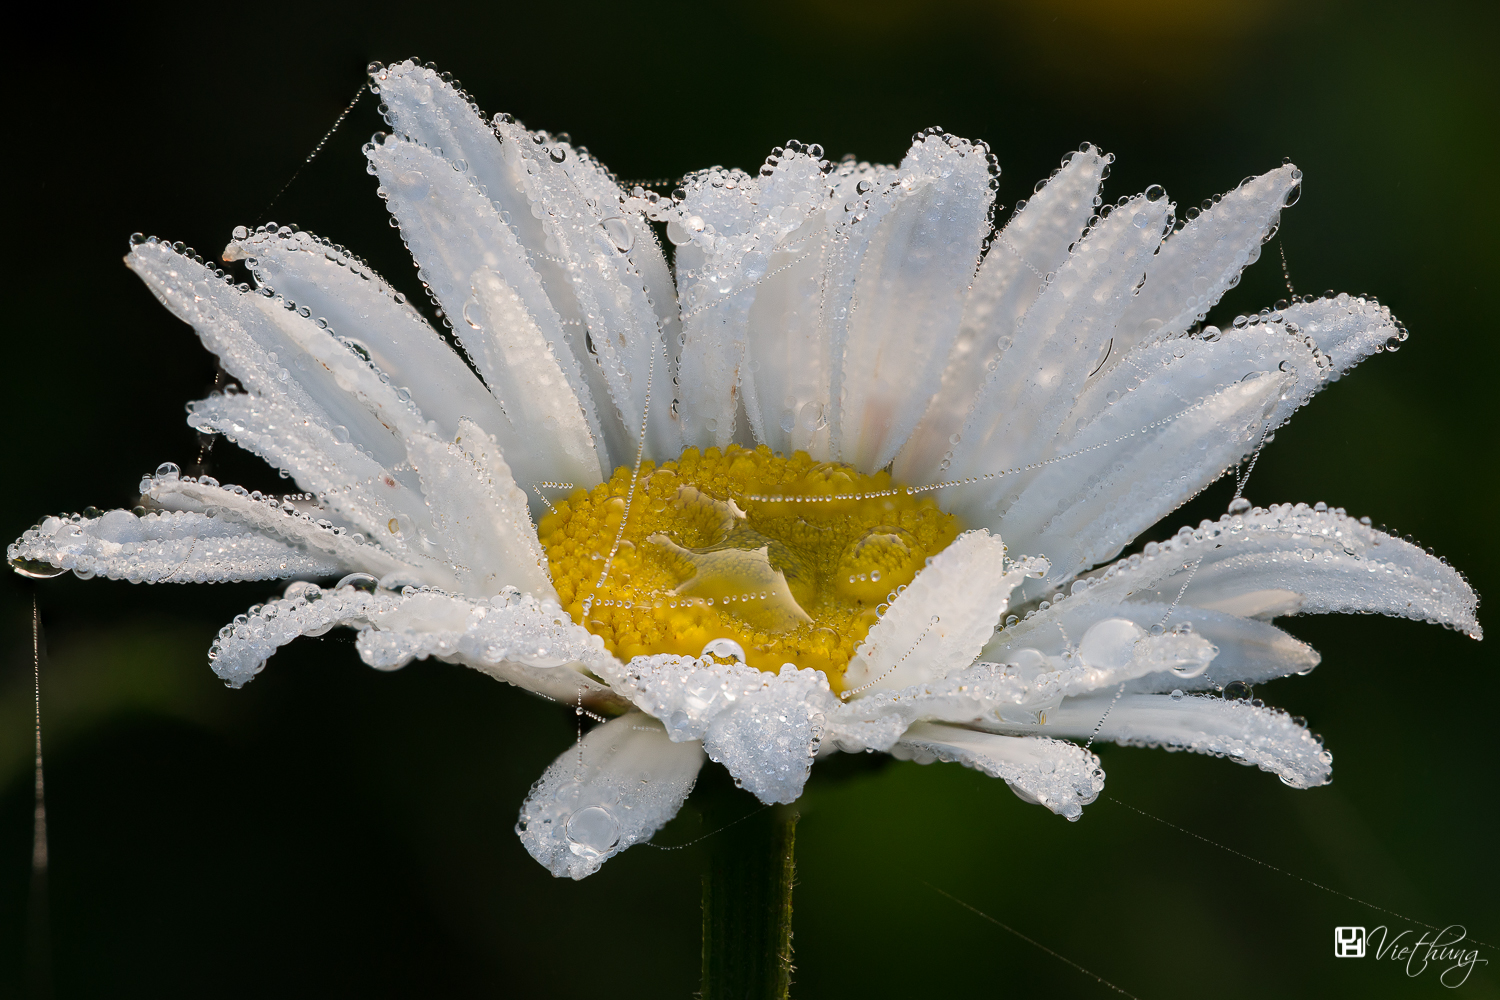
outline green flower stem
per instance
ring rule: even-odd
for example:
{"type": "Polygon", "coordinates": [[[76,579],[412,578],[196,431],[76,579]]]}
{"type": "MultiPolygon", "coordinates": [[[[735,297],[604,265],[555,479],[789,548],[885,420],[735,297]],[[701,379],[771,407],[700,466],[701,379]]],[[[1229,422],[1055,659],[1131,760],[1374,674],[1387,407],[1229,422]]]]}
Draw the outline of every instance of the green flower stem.
{"type": "Polygon", "coordinates": [[[795,872],[794,851],[797,814],[791,807],[777,806],[744,816],[747,796],[742,793],[732,796],[718,796],[705,811],[706,817],[732,824],[707,841],[711,845],[709,870],[703,881],[702,1000],[784,1000],[788,997],[792,968],[792,895],[795,872]]]}

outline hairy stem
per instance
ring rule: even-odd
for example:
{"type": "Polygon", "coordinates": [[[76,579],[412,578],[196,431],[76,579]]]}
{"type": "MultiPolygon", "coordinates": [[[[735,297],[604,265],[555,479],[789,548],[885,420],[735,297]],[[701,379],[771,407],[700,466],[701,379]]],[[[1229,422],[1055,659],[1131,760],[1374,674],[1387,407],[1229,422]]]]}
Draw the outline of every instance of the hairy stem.
{"type": "Polygon", "coordinates": [[[704,812],[715,820],[733,824],[711,840],[710,867],[703,881],[702,1000],[784,1000],[788,997],[792,970],[792,896],[795,872],[794,852],[797,812],[787,807],[775,807],[744,816],[748,798],[743,793],[733,796],[718,796],[704,812]]]}

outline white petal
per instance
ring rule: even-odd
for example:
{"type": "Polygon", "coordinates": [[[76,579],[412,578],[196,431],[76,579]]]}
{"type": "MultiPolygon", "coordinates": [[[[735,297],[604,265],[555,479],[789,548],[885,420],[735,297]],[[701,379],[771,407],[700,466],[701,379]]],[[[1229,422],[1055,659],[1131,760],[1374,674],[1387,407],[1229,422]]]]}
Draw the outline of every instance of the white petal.
{"type": "Polygon", "coordinates": [[[1123,746],[1156,746],[1220,756],[1273,773],[1291,787],[1306,788],[1326,784],[1330,779],[1332,756],[1307,729],[1282,711],[1247,702],[1195,695],[1123,695],[1111,707],[1112,695],[1101,693],[1086,698],[1070,699],[1047,715],[1045,726],[1004,726],[1005,731],[1086,738],[1098,731],[1097,739],[1113,741],[1123,746]]]}
{"type": "Polygon", "coordinates": [[[563,752],[536,783],[523,806],[516,831],[527,851],[555,876],[581,879],[597,871],[604,861],[631,846],[649,839],[677,813],[694,785],[705,755],[698,742],[671,742],[656,721],[638,713],[625,714],[586,733],[579,744],[563,752]]]}
{"type": "MultiPolygon", "coordinates": [[[[599,163],[555,136],[531,132],[499,117],[494,124],[503,156],[518,157],[513,170],[525,170],[532,216],[540,209],[544,243],[528,245],[535,261],[542,253],[557,259],[590,339],[575,349],[592,347],[592,358],[579,357],[598,372],[607,387],[615,421],[626,431],[625,462],[633,459],[644,415],[648,423],[647,446],[655,453],[665,452],[677,443],[678,431],[670,410],[671,371],[663,327],[644,277],[633,258],[639,252],[653,265],[662,257],[654,236],[644,224],[625,219],[624,195],[599,163]]],[[[553,279],[546,281],[550,295],[557,301],[563,291],[554,287],[553,279]]],[[[596,404],[603,408],[603,397],[595,396],[596,404]]]]}
{"type": "MultiPolygon", "coordinates": [[[[743,377],[750,310],[771,270],[771,258],[785,239],[826,208],[829,186],[817,156],[789,149],[768,161],[759,178],[720,168],[697,172],[683,179],[684,200],[656,215],[668,224],[668,235],[677,245],[675,263],[681,308],[683,342],[678,368],[677,400],[683,445],[724,447],[733,437],[743,377]]],[[[768,410],[764,393],[757,394],[760,411],[768,410]]],[[[763,424],[768,414],[759,411],[756,419],[763,424]]],[[[775,382],[775,371],[767,371],[767,379],[775,382]]],[[[770,294],[784,294],[785,288],[776,288],[770,294]]],[[[761,318],[773,324],[776,316],[761,318]]]]}
{"type": "Polygon", "coordinates": [[[1412,544],[1387,535],[1342,514],[1288,504],[1202,523],[1198,529],[1182,528],[1172,540],[1115,564],[1083,585],[1083,599],[1094,602],[1145,601],[1172,604],[1181,592],[1184,605],[1240,615],[1268,618],[1294,613],[1375,612],[1443,624],[1479,639],[1482,633],[1476,618],[1477,595],[1456,570],[1412,544]]]}
{"type": "Polygon", "coordinates": [[[407,389],[425,418],[436,421],[440,432],[449,437],[456,432],[459,418],[467,416],[494,434],[506,431],[506,417],[496,400],[413,306],[408,304],[364,262],[305,231],[286,236],[261,231],[230,243],[224,254],[226,260],[247,260],[257,284],[306,309],[336,337],[369,355],[371,363],[395,385],[407,389]]]}
{"type": "Polygon", "coordinates": [[[865,690],[901,688],[939,678],[973,662],[1005,609],[1010,592],[1024,577],[1031,567],[1007,565],[1001,539],[981,529],[964,534],[931,560],[872,628],[850,662],[844,678],[856,694],[865,690]]]}
{"type": "Polygon", "coordinates": [[[843,356],[842,396],[835,410],[834,433],[841,459],[871,472],[888,464],[912,432],[938,388],[978,262],[981,242],[988,233],[993,194],[987,148],[956,137],[929,135],[915,143],[899,167],[900,181],[881,192],[889,206],[861,224],[877,226],[858,269],[843,356]]]}
{"type": "Polygon", "coordinates": [[[828,255],[834,238],[828,212],[817,212],[795,231],[781,238],[770,255],[748,313],[746,347],[748,362],[743,378],[746,413],[754,439],[782,455],[803,449],[820,461],[828,459],[829,396],[833,369],[829,326],[824,315],[823,288],[828,255]]]}
{"type": "Polygon", "coordinates": [[[188,424],[199,431],[218,433],[294,477],[296,482],[347,523],[375,539],[390,534],[389,525],[403,516],[413,525],[427,525],[428,514],[415,476],[408,471],[394,474],[348,440],[347,428],[329,428],[301,417],[285,395],[228,392],[189,404],[188,424]]]}
{"type": "Polygon", "coordinates": [[[553,350],[516,294],[495,271],[481,268],[472,275],[466,325],[476,328],[471,339],[485,358],[484,366],[494,390],[506,404],[509,437],[501,437],[502,451],[522,457],[527,463],[526,482],[563,481],[585,489],[600,481],[600,461],[590,414],[584,410],[568,382],[553,350]]]}
{"type": "MultiPolygon", "coordinates": [[[[1017,550],[1047,557],[1052,564],[1049,580],[1055,584],[1115,556],[1133,538],[1218,478],[1259,444],[1268,416],[1273,412],[1291,378],[1279,371],[1240,382],[1202,399],[1190,401],[1165,417],[1150,420],[1140,417],[1132,401],[1120,402],[1069,444],[1065,452],[1036,471],[999,518],[1008,543],[1017,550]]],[[[979,517],[966,496],[949,507],[962,516],[979,517]]],[[[957,493],[981,491],[983,483],[957,493]]]]}
{"type": "MultiPolygon", "coordinates": [[[[948,478],[960,479],[983,476],[1048,458],[1053,454],[1055,434],[1112,335],[1115,321],[1124,312],[1166,225],[1168,206],[1164,197],[1153,202],[1140,195],[1114,210],[1082,239],[1022,320],[1013,345],[1000,356],[966,421],[960,441],[953,446],[948,478]]],[[[996,507],[1010,484],[996,481],[968,488],[964,507],[979,515],[996,507]]],[[[971,523],[986,523],[985,519],[971,517],[971,523]]]]}
{"type": "Polygon", "coordinates": [[[664,722],[673,741],[701,739],[710,758],[725,765],[739,784],[767,803],[795,801],[801,792],[822,737],[825,719],[837,706],[824,673],[784,664],[779,675],[761,671],[738,663],[720,664],[708,659],[663,655],[636,658],[628,664],[604,664],[599,672],[638,707],[664,722]]]}
{"type": "Polygon", "coordinates": [[[48,517],[8,547],[7,558],[28,576],[50,576],[68,569],[85,578],[97,575],[134,582],[224,582],[332,575],[346,571],[345,566],[329,553],[309,550],[225,519],[192,512],[167,511],[138,517],[127,510],[112,510],[99,517],[77,520],[48,517]]]}
{"type": "Polygon", "coordinates": [[[1302,173],[1289,163],[1273,171],[1246,180],[1168,238],[1148,265],[1144,286],[1119,321],[1115,334],[1113,363],[1124,357],[1129,348],[1145,339],[1174,336],[1188,329],[1196,321],[1202,319],[1227,290],[1237,284],[1244,268],[1259,257],[1261,243],[1276,229],[1281,211],[1294,190],[1300,190],[1302,173]]]}
{"type": "Polygon", "coordinates": [[[1389,310],[1364,300],[1343,296],[1295,305],[1264,320],[1229,327],[1212,341],[1189,336],[1140,344],[1128,352],[1125,362],[1094,377],[1079,399],[1068,422],[1083,427],[1123,405],[1132,411],[1128,422],[1149,422],[1169,415],[1195,394],[1222,388],[1261,371],[1281,371],[1292,378],[1267,421],[1265,431],[1275,430],[1312,396],[1364,358],[1405,336],[1389,310]]]}
{"type": "Polygon", "coordinates": [[[264,397],[282,397],[298,417],[331,431],[341,427],[353,443],[364,447],[383,468],[393,469],[405,459],[402,434],[424,423],[414,406],[402,400],[352,350],[275,298],[242,291],[203,266],[162,244],[147,242],[133,248],[125,261],[172,312],[195,328],[206,347],[218,356],[225,369],[247,389],[264,397]]]}
{"type": "MultiPolygon", "coordinates": [[[[509,434],[500,442],[511,464],[527,482],[565,478],[579,485],[595,485],[607,458],[586,367],[581,366],[564,334],[564,326],[524,247],[471,178],[434,153],[411,142],[391,140],[367,148],[367,156],[381,180],[391,212],[400,223],[403,237],[420,265],[419,275],[438,298],[467,351],[507,414],[509,434]],[[497,291],[497,280],[517,295],[519,305],[497,291]],[[533,409],[533,400],[548,401],[533,409]]],[[[584,336],[582,326],[569,327],[575,340],[584,336]]],[[[615,443],[623,449],[623,436],[617,432],[615,443]]]]}
{"type": "Polygon", "coordinates": [[[1133,688],[1165,674],[1198,676],[1218,652],[1204,636],[1184,631],[1148,637],[1138,625],[1116,617],[1098,622],[1084,634],[1078,647],[1056,652],[1017,646],[986,650],[986,655],[1004,656],[1004,662],[980,662],[939,679],[897,690],[880,690],[851,701],[827,718],[826,737],[839,749],[850,752],[866,749],[885,750],[912,723],[923,720],[969,723],[1035,722],[1057,708],[1064,698],[1130,682],[1133,688]]]}
{"type": "Polygon", "coordinates": [[[1385,349],[1394,350],[1407,338],[1406,329],[1392,315],[1389,309],[1372,300],[1341,294],[1295,304],[1280,312],[1289,329],[1295,327],[1302,335],[1312,339],[1330,360],[1328,381],[1335,381],[1364,358],[1385,349]]]}
{"type": "Polygon", "coordinates": [[[427,556],[416,546],[401,546],[394,540],[376,546],[322,524],[308,512],[232,488],[176,477],[176,473],[147,477],[141,481],[142,494],[169,509],[205,513],[213,510],[218,517],[285,541],[343,566],[379,577],[394,573],[408,580],[452,585],[452,570],[440,560],[427,556]]]}
{"type": "Polygon", "coordinates": [[[220,630],[219,637],[210,650],[209,656],[214,672],[232,688],[241,687],[259,673],[271,655],[280,647],[303,635],[321,635],[339,625],[367,625],[367,616],[375,611],[396,606],[402,598],[387,591],[370,592],[350,586],[329,590],[306,584],[295,584],[287,590],[290,596],[266,603],[220,630]]]}
{"type": "Polygon", "coordinates": [[[1046,285],[1046,276],[1066,262],[1069,250],[1094,212],[1094,199],[1108,160],[1091,145],[1065,158],[1062,167],[1028,200],[1018,204],[1010,221],[996,236],[975,277],[939,389],[913,435],[896,458],[893,474],[900,481],[925,483],[941,478],[938,467],[954,442],[949,439],[962,431],[968,410],[1002,351],[1001,343],[1013,340],[1022,317],[1046,285]]]}
{"type": "MultiPolygon", "coordinates": [[[[1188,663],[1139,677],[1128,685],[1126,691],[1141,692],[1218,689],[1236,680],[1254,684],[1278,677],[1308,673],[1320,663],[1320,655],[1310,646],[1269,623],[1192,606],[1128,600],[1116,603],[1061,599],[1049,607],[1003,629],[983,651],[980,659],[1004,664],[1016,658],[1022,649],[1035,649],[1050,657],[1062,654],[1070,637],[1075,641],[1095,624],[1113,617],[1127,619],[1147,629],[1162,623],[1173,629],[1187,627],[1217,648],[1216,655],[1204,666],[1188,663]]],[[[1119,683],[1119,678],[1105,678],[1097,688],[1119,683]]]]}
{"type": "Polygon", "coordinates": [[[1055,739],[1008,737],[934,723],[919,723],[911,727],[892,750],[893,756],[926,764],[934,761],[957,762],[1003,780],[1023,799],[1037,803],[1072,821],[1081,817],[1083,806],[1092,803],[1104,788],[1104,773],[1095,755],[1071,743],[1055,739]]]}
{"type": "Polygon", "coordinates": [[[542,599],[557,599],[543,562],[544,557],[528,512],[526,496],[518,487],[493,440],[474,423],[461,418],[453,443],[426,435],[413,435],[407,443],[412,462],[419,474],[440,542],[454,563],[461,591],[472,596],[490,596],[509,585],[542,599]]]}
{"type": "Polygon", "coordinates": [[[578,699],[591,706],[623,708],[625,701],[587,673],[601,674],[606,666],[617,663],[604,649],[602,641],[577,625],[555,604],[509,590],[485,602],[429,590],[405,591],[399,603],[383,606],[369,617],[370,630],[362,631],[355,642],[362,658],[370,666],[384,670],[400,669],[413,660],[433,656],[451,662],[463,663],[493,677],[570,705],[578,699]]]}
{"type": "Polygon", "coordinates": [[[653,384],[649,445],[655,451],[676,450],[676,430],[669,411],[671,375],[666,346],[676,339],[675,301],[663,254],[653,232],[635,212],[622,207],[628,199],[601,164],[560,137],[527,131],[505,114],[486,122],[470,99],[431,70],[406,62],[385,67],[375,74],[389,122],[400,132],[438,152],[473,179],[506,216],[559,315],[574,329],[573,353],[587,372],[601,419],[614,439],[615,424],[626,433],[616,441],[628,446],[615,462],[632,459],[649,381],[653,384]],[[584,341],[584,329],[592,336],[593,356],[584,341]]]}

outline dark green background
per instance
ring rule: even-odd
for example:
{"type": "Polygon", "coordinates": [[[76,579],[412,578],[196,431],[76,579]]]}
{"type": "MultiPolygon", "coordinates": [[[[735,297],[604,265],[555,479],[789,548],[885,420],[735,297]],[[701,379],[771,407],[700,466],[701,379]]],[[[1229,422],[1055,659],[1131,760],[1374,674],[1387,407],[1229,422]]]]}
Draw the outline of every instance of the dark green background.
{"type": "MultiPolygon", "coordinates": [[[[1118,154],[1107,198],[1162,182],[1182,210],[1290,157],[1307,172],[1304,196],[1220,316],[1281,299],[1280,248],[1299,292],[1372,291],[1412,330],[1399,356],[1376,356],[1312,403],[1266,451],[1247,492],[1255,502],[1324,500],[1411,533],[1460,567],[1483,595],[1498,595],[1495,306],[1496,5],[1379,3],[922,4],[775,1],[701,8],[582,3],[457,5],[133,5],[88,18],[71,5],[38,8],[51,22],[11,34],[7,135],[5,539],[47,513],[131,504],[140,473],[197,452],[182,411],[213,379],[211,358],[120,264],[129,232],[143,230],[213,251],[272,198],[352,96],[369,60],[421,55],[452,71],[483,105],[583,142],[626,179],[662,178],[716,162],[752,169],[788,136],[872,159],[899,159],[913,130],[933,124],[992,143],[1004,169],[999,199],[1011,205],[1084,139],[1118,154]]],[[[361,666],[345,632],[293,644],[244,692],[222,689],[204,660],[216,628],[271,591],[264,583],[183,589],[66,578],[35,584],[0,576],[0,995],[22,987],[31,826],[30,598],[39,599],[50,655],[42,679],[51,835],[52,966],[58,996],[296,994],[689,997],[697,986],[700,848],[631,850],[581,884],[554,880],[524,854],[511,829],[528,786],[574,736],[571,714],[461,668],[426,662],[389,676],[361,666]]],[[[1330,888],[1499,945],[1494,646],[1403,620],[1351,617],[1287,622],[1325,654],[1313,675],[1271,683],[1256,694],[1308,718],[1336,755],[1334,784],[1304,793],[1223,760],[1104,746],[1107,795],[1070,825],[970,770],[861,757],[820,764],[800,805],[794,996],[1107,996],[1107,988],[944,898],[942,888],[1139,997],[1441,995],[1434,970],[1409,980],[1395,964],[1332,958],[1334,924],[1411,926],[1132,813],[1121,801],[1330,888]]],[[[411,294],[418,284],[364,171],[359,147],[380,125],[369,97],[268,215],[346,243],[411,294]]],[[[271,489],[282,482],[226,444],[212,454],[218,478],[271,489]]],[[[1232,493],[1222,482],[1152,532],[1220,513],[1232,493]]],[[[1461,995],[1500,996],[1500,951],[1491,949],[1461,995]]],[[[693,803],[658,839],[678,844],[704,832],[693,803]]]]}

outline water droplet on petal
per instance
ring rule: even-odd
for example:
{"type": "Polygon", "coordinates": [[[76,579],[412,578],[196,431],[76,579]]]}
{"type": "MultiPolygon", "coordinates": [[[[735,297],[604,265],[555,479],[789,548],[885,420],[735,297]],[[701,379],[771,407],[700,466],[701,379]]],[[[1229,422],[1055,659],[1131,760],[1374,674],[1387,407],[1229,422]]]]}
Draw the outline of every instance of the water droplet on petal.
{"type": "Polygon", "coordinates": [[[600,224],[611,242],[622,254],[630,252],[634,243],[634,234],[625,219],[617,216],[613,216],[602,220],[600,224]]]}
{"type": "Polygon", "coordinates": [[[619,843],[620,823],[611,810],[604,805],[589,805],[571,814],[565,824],[564,833],[571,851],[577,856],[588,859],[596,859],[605,856],[619,843]]]}
{"type": "Polygon", "coordinates": [[[66,572],[66,568],[56,567],[44,561],[19,558],[9,560],[14,571],[23,576],[34,579],[46,579],[58,576],[66,572]]]}
{"type": "Polygon", "coordinates": [[[742,646],[733,640],[726,638],[719,638],[708,642],[704,647],[700,655],[717,657],[721,659],[732,659],[740,663],[746,663],[746,655],[742,646]]]}
{"type": "Polygon", "coordinates": [[[356,572],[348,575],[339,580],[333,589],[337,590],[346,587],[352,587],[358,590],[374,593],[379,587],[379,579],[367,573],[356,572]]]}

